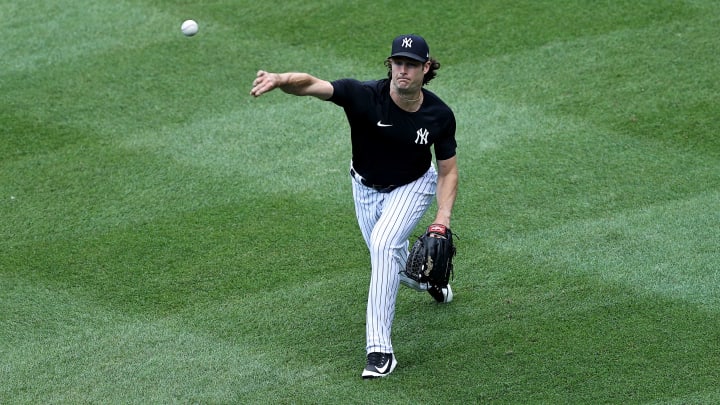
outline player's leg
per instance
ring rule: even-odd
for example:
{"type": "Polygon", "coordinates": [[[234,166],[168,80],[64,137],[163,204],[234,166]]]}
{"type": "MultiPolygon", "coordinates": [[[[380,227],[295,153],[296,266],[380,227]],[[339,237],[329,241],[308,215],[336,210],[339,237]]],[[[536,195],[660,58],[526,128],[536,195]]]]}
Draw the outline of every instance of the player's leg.
{"type": "Polygon", "coordinates": [[[357,182],[352,179],[353,196],[354,200],[356,217],[364,240],[369,250],[370,242],[372,232],[380,216],[384,200],[389,194],[380,193],[357,182]]]}
{"type": "Polygon", "coordinates": [[[382,211],[371,232],[368,244],[370,251],[372,270],[368,299],[366,336],[368,353],[375,352],[392,353],[391,329],[395,311],[395,303],[398,291],[399,275],[407,259],[408,251],[408,238],[433,201],[436,187],[436,175],[434,169],[414,182],[399,188],[387,194],[382,202],[382,211]]]}

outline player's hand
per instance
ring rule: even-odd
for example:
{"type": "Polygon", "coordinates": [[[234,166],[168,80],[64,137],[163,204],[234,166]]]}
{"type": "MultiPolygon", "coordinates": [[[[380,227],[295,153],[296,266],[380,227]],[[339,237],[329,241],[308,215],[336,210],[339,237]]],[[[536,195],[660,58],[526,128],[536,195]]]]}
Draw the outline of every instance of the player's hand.
{"type": "Polygon", "coordinates": [[[278,87],[279,83],[279,74],[275,73],[271,73],[261,70],[257,72],[257,77],[253,82],[253,86],[250,93],[252,96],[257,97],[278,87]]]}

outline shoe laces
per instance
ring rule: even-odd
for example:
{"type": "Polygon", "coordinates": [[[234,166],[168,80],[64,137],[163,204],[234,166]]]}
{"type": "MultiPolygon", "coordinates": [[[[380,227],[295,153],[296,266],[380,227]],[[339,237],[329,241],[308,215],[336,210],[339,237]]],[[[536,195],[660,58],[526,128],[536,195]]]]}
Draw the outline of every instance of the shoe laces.
{"type": "Polygon", "coordinates": [[[385,363],[387,355],[387,354],[380,352],[373,352],[369,354],[368,355],[368,364],[374,366],[380,366],[385,363]]]}

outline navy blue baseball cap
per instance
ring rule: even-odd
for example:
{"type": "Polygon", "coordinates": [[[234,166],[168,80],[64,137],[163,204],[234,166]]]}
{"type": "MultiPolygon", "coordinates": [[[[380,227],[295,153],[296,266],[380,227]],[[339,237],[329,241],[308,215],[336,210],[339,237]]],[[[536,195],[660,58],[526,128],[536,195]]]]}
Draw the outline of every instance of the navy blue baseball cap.
{"type": "Polygon", "coordinates": [[[393,40],[391,53],[390,57],[406,57],[423,63],[428,61],[430,56],[429,52],[429,48],[425,40],[421,36],[412,34],[402,35],[397,37],[393,40]]]}

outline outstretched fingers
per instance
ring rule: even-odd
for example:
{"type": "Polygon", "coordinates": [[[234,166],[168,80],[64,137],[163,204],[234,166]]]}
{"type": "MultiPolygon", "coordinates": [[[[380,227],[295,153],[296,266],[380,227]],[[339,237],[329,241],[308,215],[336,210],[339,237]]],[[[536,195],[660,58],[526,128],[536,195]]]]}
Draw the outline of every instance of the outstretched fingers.
{"type": "Polygon", "coordinates": [[[257,97],[269,91],[273,90],[276,86],[275,75],[265,71],[259,70],[255,79],[253,82],[253,86],[250,93],[252,96],[257,97]]]}

